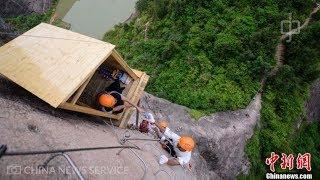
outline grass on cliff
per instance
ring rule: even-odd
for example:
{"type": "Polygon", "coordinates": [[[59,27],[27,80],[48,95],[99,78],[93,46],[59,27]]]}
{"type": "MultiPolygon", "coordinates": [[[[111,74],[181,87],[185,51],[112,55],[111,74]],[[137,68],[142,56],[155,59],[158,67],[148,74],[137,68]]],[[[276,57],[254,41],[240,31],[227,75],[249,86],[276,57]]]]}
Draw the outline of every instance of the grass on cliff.
{"type": "MultiPolygon", "coordinates": [[[[278,0],[262,1],[241,0],[243,1],[225,0],[212,1],[208,0],[199,1],[195,0],[138,0],[137,7],[140,13],[139,17],[128,24],[120,24],[105,35],[104,40],[115,44],[128,63],[133,67],[147,72],[151,77],[146,91],[193,109],[191,113],[194,117],[199,116],[198,111],[206,113],[220,111],[231,110],[246,107],[259,88],[259,82],[264,74],[269,71],[275,64],[275,49],[279,41],[281,20],[288,20],[288,16],[291,12],[294,19],[303,22],[310,13],[312,6],[312,1],[299,0],[293,1],[278,0]]],[[[308,97],[310,85],[320,74],[319,34],[320,26],[318,22],[294,37],[292,42],[287,44],[284,66],[280,70],[277,76],[268,79],[266,88],[262,98],[261,128],[257,128],[254,135],[247,144],[246,151],[251,163],[251,172],[249,177],[264,176],[268,169],[264,162],[271,152],[284,153],[312,153],[313,174],[320,172],[319,167],[320,136],[318,121],[307,125],[303,120],[302,127],[298,130],[294,127],[298,119],[304,119],[304,104],[308,97]]]]}
{"type": "Polygon", "coordinates": [[[130,66],[147,72],[151,77],[146,90],[153,94],[190,108],[203,111],[208,113],[243,108],[250,102],[260,87],[259,83],[263,75],[270,70],[275,63],[274,56],[274,51],[280,36],[279,25],[282,20],[287,18],[289,12],[293,12],[295,18],[302,20],[309,14],[309,8],[311,3],[301,0],[289,3],[285,1],[268,1],[258,2],[229,0],[225,1],[212,1],[206,0],[202,1],[192,0],[139,0],[136,7],[140,12],[140,16],[128,24],[120,24],[105,35],[104,40],[115,44],[130,66]],[[298,8],[307,10],[298,12],[298,8]]]}
{"type": "MultiPolygon", "coordinates": [[[[262,101],[261,128],[256,130],[254,135],[247,145],[246,152],[252,164],[252,174],[264,174],[268,169],[264,163],[265,158],[270,157],[270,152],[275,152],[279,154],[284,153],[288,154],[293,153],[296,158],[298,153],[311,153],[312,157],[312,168],[313,178],[318,179],[320,170],[320,122],[306,123],[304,111],[306,101],[309,97],[309,90],[311,83],[315,81],[319,76],[320,72],[320,33],[320,21],[311,25],[306,29],[302,30],[300,34],[293,37],[293,41],[286,44],[285,65],[280,70],[277,76],[269,79],[262,101]],[[303,122],[298,130],[297,125],[299,120],[303,122]]],[[[290,171],[288,170],[284,171],[280,169],[280,162],[276,166],[278,167],[277,172],[293,172],[308,173],[304,170],[300,170],[294,169],[290,171]]]]}

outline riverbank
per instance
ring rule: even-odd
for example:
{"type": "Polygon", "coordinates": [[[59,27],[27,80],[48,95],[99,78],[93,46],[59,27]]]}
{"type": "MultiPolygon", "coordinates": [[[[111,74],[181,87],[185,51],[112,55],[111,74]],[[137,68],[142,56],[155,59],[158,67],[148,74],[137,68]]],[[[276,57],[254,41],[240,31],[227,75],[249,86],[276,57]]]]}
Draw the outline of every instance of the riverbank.
{"type": "Polygon", "coordinates": [[[103,39],[105,32],[111,30],[116,24],[122,23],[126,21],[130,15],[134,15],[135,9],[135,4],[137,0],[123,0],[119,1],[109,0],[83,0],[79,1],[73,0],[66,2],[59,2],[56,13],[57,12],[56,16],[63,20],[65,22],[69,23],[71,26],[70,30],[98,39],[103,39]],[[83,12],[90,12],[90,17],[85,13],[83,12]]]}

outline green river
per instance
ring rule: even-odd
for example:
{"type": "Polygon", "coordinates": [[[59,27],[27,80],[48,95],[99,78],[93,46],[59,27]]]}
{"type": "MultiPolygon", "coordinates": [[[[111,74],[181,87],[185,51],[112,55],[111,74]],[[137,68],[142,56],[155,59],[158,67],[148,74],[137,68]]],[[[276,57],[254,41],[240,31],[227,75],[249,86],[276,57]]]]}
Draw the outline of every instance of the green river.
{"type": "Polygon", "coordinates": [[[126,21],[135,10],[135,4],[137,0],[60,0],[57,6],[56,12],[59,18],[71,25],[71,30],[73,31],[99,39],[102,39],[105,33],[109,30],[115,25],[122,22],[126,21]]]}

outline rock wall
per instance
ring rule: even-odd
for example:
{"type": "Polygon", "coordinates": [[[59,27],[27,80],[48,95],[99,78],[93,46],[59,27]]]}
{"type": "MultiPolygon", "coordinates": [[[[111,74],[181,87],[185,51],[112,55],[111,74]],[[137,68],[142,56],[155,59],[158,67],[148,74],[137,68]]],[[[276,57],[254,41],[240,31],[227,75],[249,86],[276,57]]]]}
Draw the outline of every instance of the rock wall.
{"type": "Polygon", "coordinates": [[[4,20],[0,17],[0,46],[9,41],[13,39],[18,36],[18,33],[15,33],[13,29],[7,24],[6,24],[4,20]]]}
{"type": "MultiPolygon", "coordinates": [[[[172,130],[179,134],[188,134],[193,136],[197,142],[197,149],[193,152],[192,163],[194,173],[200,178],[206,177],[208,175],[213,179],[233,179],[240,173],[246,174],[249,170],[250,165],[245,155],[244,149],[246,142],[253,134],[253,130],[260,117],[261,101],[261,95],[257,94],[251,104],[245,109],[235,111],[216,113],[201,118],[197,121],[191,118],[188,112],[188,108],[175,104],[147,93],[146,92],[141,101],[141,106],[154,114],[156,119],[164,119],[168,121],[172,130]]],[[[130,124],[135,122],[135,114],[133,114],[130,120],[130,124]]]]}
{"type": "MultiPolygon", "coordinates": [[[[192,166],[192,171],[187,173],[198,179],[234,179],[240,173],[244,173],[248,172],[250,165],[245,155],[244,150],[246,141],[252,136],[254,127],[257,123],[259,119],[260,104],[261,98],[259,93],[249,106],[245,109],[234,111],[217,113],[203,117],[196,121],[189,116],[188,112],[188,108],[170,102],[147,93],[145,93],[141,100],[141,106],[154,114],[156,119],[165,119],[169,121],[171,129],[179,134],[190,134],[196,139],[197,147],[193,153],[191,162],[192,166]]],[[[22,133],[19,137],[25,133],[31,135],[29,131],[20,131],[19,129],[26,127],[31,123],[35,125],[42,133],[41,138],[48,139],[53,142],[49,148],[64,147],[81,147],[96,137],[90,133],[86,133],[91,129],[96,129],[90,125],[95,118],[74,112],[55,109],[20,87],[0,77],[0,99],[1,101],[0,110],[6,112],[1,120],[0,129],[3,133],[1,140],[6,137],[3,143],[7,143],[12,147],[19,149],[30,149],[29,144],[20,145],[20,140],[14,135],[11,139],[9,134],[13,134],[16,132],[22,133]],[[62,136],[67,137],[73,137],[72,144],[68,145],[66,141],[62,136]],[[63,126],[64,132],[60,134],[61,128],[58,126],[63,126]]],[[[146,158],[154,166],[148,170],[156,172],[158,168],[157,162],[157,158],[150,159],[146,158]]],[[[47,149],[47,145],[40,141],[34,141],[38,148],[47,149]]],[[[86,155],[75,159],[82,163],[90,160],[86,155]]],[[[101,141],[93,143],[96,146],[102,146],[106,142],[99,138],[101,141]]],[[[135,114],[133,114],[130,120],[131,124],[135,122],[135,114]]],[[[36,133],[31,138],[28,142],[40,136],[36,133]]],[[[182,170],[172,168],[169,172],[178,172],[182,170]]],[[[96,133],[105,138],[112,138],[107,135],[96,133]]],[[[140,133],[134,133],[134,137],[141,137],[140,133]]],[[[121,134],[122,129],[116,129],[117,133],[121,134]]],[[[88,156],[94,159],[99,158],[95,156],[88,156]]],[[[4,164],[10,164],[10,162],[5,160],[4,164]]],[[[103,131],[103,127],[99,127],[99,131],[103,131]]],[[[112,131],[108,127],[105,132],[112,131]]],[[[165,166],[161,166],[161,168],[170,168],[165,166]]],[[[100,158],[104,156],[99,153],[100,158]]],[[[25,163],[30,162],[26,159],[25,163]]],[[[32,160],[32,157],[27,159],[32,160]]],[[[128,163],[134,163],[129,161],[128,163]]]]}
{"type": "Polygon", "coordinates": [[[310,90],[310,98],[307,102],[305,108],[306,106],[306,113],[308,121],[320,121],[320,79],[316,80],[318,81],[315,81],[310,90]]]}
{"type": "Polygon", "coordinates": [[[1,11],[0,16],[4,17],[13,16],[30,13],[32,12],[39,13],[43,13],[47,11],[50,7],[52,3],[52,0],[0,0],[0,7],[1,11]]]}
{"type": "Polygon", "coordinates": [[[12,30],[14,29],[7,24],[6,24],[3,18],[8,17],[20,15],[24,14],[28,14],[33,12],[38,13],[43,13],[50,9],[50,8],[52,4],[52,0],[0,0],[0,46],[4,44],[18,36],[20,34],[12,30]]]}
{"type": "MultiPolygon", "coordinates": [[[[131,138],[152,138],[136,131],[122,129],[114,127],[103,122],[101,118],[54,108],[22,88],[3,78],[0,76],[0,143],[8,145],[8,151],[52,150],[57,149],[111,146],[120,146],[119,140],[129,133],[131,138]]],[[[190,172],[178,166],[172,167],[157,164],[160,155],[165,153],[158,142],[154,141],[131,141],[124,144],[132,146],[133,143],[142,149],[134,150],[125,149],[118,155],[119,149],[90,151],[72,152],[67,153],[72,159],[83,175],[85,179],[99,179],[103,180],[108,179],[128,179],[135,180],[142,179],[143,175],[145,180],[154,179],[170,180],[173,179],[196,180],[195,176],[190,172]]],[[[71,167],[64,158],[60,157],[54,159],[47,165],[50,169],[50,173],[42,172],[36,168],[44,163],[51,155],[42,154],[44,155],[26,156],[5,156],[0,159],[0,180],[13,179],[25,180],[34,179],[46,179],[50,180],[63,179],[78,179],[71,167]],[[20,167],[20,172],[16,172],[10,173],[7,168],[11,166],[20,167]]]]}

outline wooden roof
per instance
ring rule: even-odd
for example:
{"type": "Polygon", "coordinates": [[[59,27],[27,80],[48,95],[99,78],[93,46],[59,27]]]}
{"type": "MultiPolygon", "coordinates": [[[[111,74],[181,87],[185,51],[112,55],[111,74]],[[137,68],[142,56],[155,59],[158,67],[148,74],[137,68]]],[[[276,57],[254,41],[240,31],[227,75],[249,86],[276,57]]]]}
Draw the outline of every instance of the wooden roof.
{"type": "Polygon", "coordinates": [[[68,99],[89,77],[91,72],[95,71],[112,52],[115,46],[111,44],[89,37],[44,23],[42,23],[34,28],[1,47],[0,48],[0,73],[24,88],[48,103],[53,107],[57,107],[68,99]]]}

